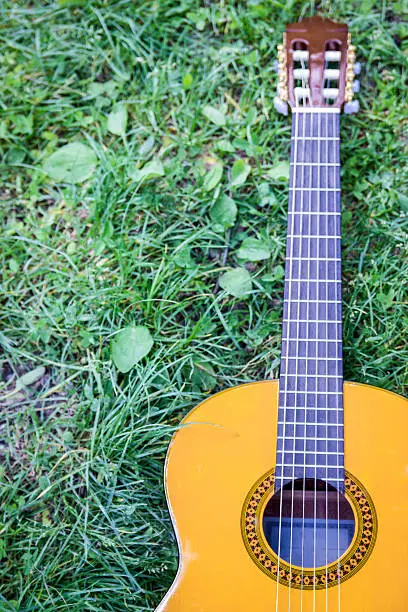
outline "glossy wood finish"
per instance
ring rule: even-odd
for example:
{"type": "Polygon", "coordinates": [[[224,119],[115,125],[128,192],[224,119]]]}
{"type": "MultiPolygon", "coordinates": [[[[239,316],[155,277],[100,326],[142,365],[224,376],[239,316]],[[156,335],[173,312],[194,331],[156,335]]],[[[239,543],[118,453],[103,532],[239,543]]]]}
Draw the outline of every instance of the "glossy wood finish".
{"type": "MultiPolygon", "coordinates": [[[[246,495],[257,479],[273,466],[275,458],[278,384],[275,380],[240,386],[220,393],[203,402],[185,417],[169,448],[165,472],[166,493],[180,548],[180,567],[173,586],[158,608],[158,612],[275,612],[277,588],[275,581],[259,570],[246,551],[240,531],[240,515],[246,495]]],[[[354,576],[341,585],[341,610],[345,612],[402,612],[408,609],[408,590],[406,586],[406,569],[408,565],[408,459],[407,455],[408,401],[390,392],[354,383],[346,383],[344,390],[345,442],[345,465],[364,485],[372,496],[378,516],[378,537],[373,553],[365,566],[354,576]]],[[[313,593],[290,589],[290,610],[308,612],[339,611],[337,587],[313,593]]],[[[287,612],[289,591],[287,587],[279,586],[279,610],[287,612]]]]}
{"type": "Polygon", "coordinates": [[[339,95],[332,106],[338,108],[344,103],[346,78],[347,56],[348,26],[319,16],[315,16],[286,26],[286,46],[287,60],[286,64],[287,70],[289,102],[292,108],[298,106],[294,93],[294,77],[293,46],[297,41],[305,44],[309,53],[309,67],[310,73],[309,82],[311,98],[310,104],[315,107],[323,107],[327,105],[323,95],[323,90],[325,62],[325,53],[327,44],[331,42],[338,43],[341,54],[341,60],[339,65],[340,77],[338,86],[339,90],[339,95]]]}

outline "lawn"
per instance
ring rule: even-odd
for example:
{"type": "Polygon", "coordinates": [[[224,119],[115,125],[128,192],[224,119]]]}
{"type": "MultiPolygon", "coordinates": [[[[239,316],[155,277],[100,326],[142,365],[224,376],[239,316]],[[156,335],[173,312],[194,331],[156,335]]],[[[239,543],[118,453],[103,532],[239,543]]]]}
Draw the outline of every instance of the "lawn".
{"type": "Polygon", "coordinates": [[[2,305],[1,309],[0,520],[0,611],[151,611],[169,586],[177,568],[177,550],[163,493],[162,476],[166,447],[182,415],[211,393],[240,383],[278,376],[279,366],[290,122],[272,108],[276,81],[273,63],[285,24],[316,12],[349,23],[359,60],[363,62],[359,115],[342,117],[345,377],[405,394],[408,390],[408,241],[407,169],[405,160],[407,24],[403,20],[403,2],[281,2],[268,0],[205,2],[161,0],[154,2],[59,0],[55,2],[4,1],[1,11],[0,101],[2,305]],[[80,172],[66,171],[71,154],[83,156],[80,172]],[[140,354],[127,354],[127,338],[142,339],[140,354]],[[233,267],[242,269],[238,279],[227,274],[233,267]],[[242,282],[250,292],[241,296],[242,282]]]}

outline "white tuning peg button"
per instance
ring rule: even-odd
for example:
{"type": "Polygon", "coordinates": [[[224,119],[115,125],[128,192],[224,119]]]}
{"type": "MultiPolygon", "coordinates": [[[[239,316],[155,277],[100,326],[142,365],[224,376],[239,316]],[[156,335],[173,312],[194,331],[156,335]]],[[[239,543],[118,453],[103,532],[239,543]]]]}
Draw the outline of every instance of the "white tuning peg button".
{"type": "Polygon", "coordinates": [[[274,106],[276,110],[280,113],[284,115],[288,115],[288,106],[287,102],[283,101],[277,96],[274,99],[274,106]]]}
{"type": "Polygon", "coordinates": [[[361,71],[361,63],[359,62],[355,62],[353,67],[354,73],[355,75],[359,75],[361,71]]]}
{"type": "Polygon", "coordinates": [[[360,81],[358,80],[354,80],[352,84],[352,91],[355,93],[359,92],[360,88],[360,81]]]}
{"type": "Polygon", "coordinates": [[[359,109],[360,109],[360,105],[358,100],[353,100],[344,104],[344,113],[347,114],[353,114],[358,113],[359,109]]]}

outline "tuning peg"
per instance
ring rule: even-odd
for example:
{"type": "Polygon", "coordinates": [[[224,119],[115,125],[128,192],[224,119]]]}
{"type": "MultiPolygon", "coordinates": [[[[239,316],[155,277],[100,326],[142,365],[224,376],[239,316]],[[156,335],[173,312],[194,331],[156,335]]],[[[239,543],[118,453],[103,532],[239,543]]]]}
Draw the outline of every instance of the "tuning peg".
{"type": "Polygon", "coordinates": [[[283,101],[277,96],[274,99],[274,106],[277,111],[278,112],[284,115],[288,115],[288,106],[287,102],[283,101]]]}
{"type": "Polygon", "coordinates": [[[361,71],[361,63],[359,62],[355,62],[353,67],[354,73],[355,75],[359,75],[361,71]]]}
{"type": "Polygon", "coordinates": [[[344,113],[347,114],[357,114],[360,108],[360,105],[358,100],[353,100],[345,103],[344,108],[344,113]]]}
{"type": "Polygon", "coordinates": [[[276,58],[273,62],[273,68],[276,73],[278,73],[279,72],[280,66],[279,62],[276,58]]]}
{"type": "Polygon", "coordinates": [[[352,84],[352,91],[355,93],[359,92],[360,88],[360,81],[358,80],[354,80],[352,84]]]}

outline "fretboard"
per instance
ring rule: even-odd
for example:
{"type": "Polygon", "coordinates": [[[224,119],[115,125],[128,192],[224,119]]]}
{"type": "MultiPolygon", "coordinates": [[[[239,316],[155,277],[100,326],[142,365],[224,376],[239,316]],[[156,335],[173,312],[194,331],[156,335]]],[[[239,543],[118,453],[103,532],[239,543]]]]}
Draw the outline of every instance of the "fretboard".
{"type": "Polygon", "coordinates": [[[293,112],[292,129],[290,187],[287,240],[278,422],[276,473],[276,483],[279,487],[296,478],[314,478],[323,479],[339,489],[343,490],[344,472],[343,392],[342,348],[340,200],[339,115],[334,109],[329,112],[314,112],[305,108],[293,112]]]}

